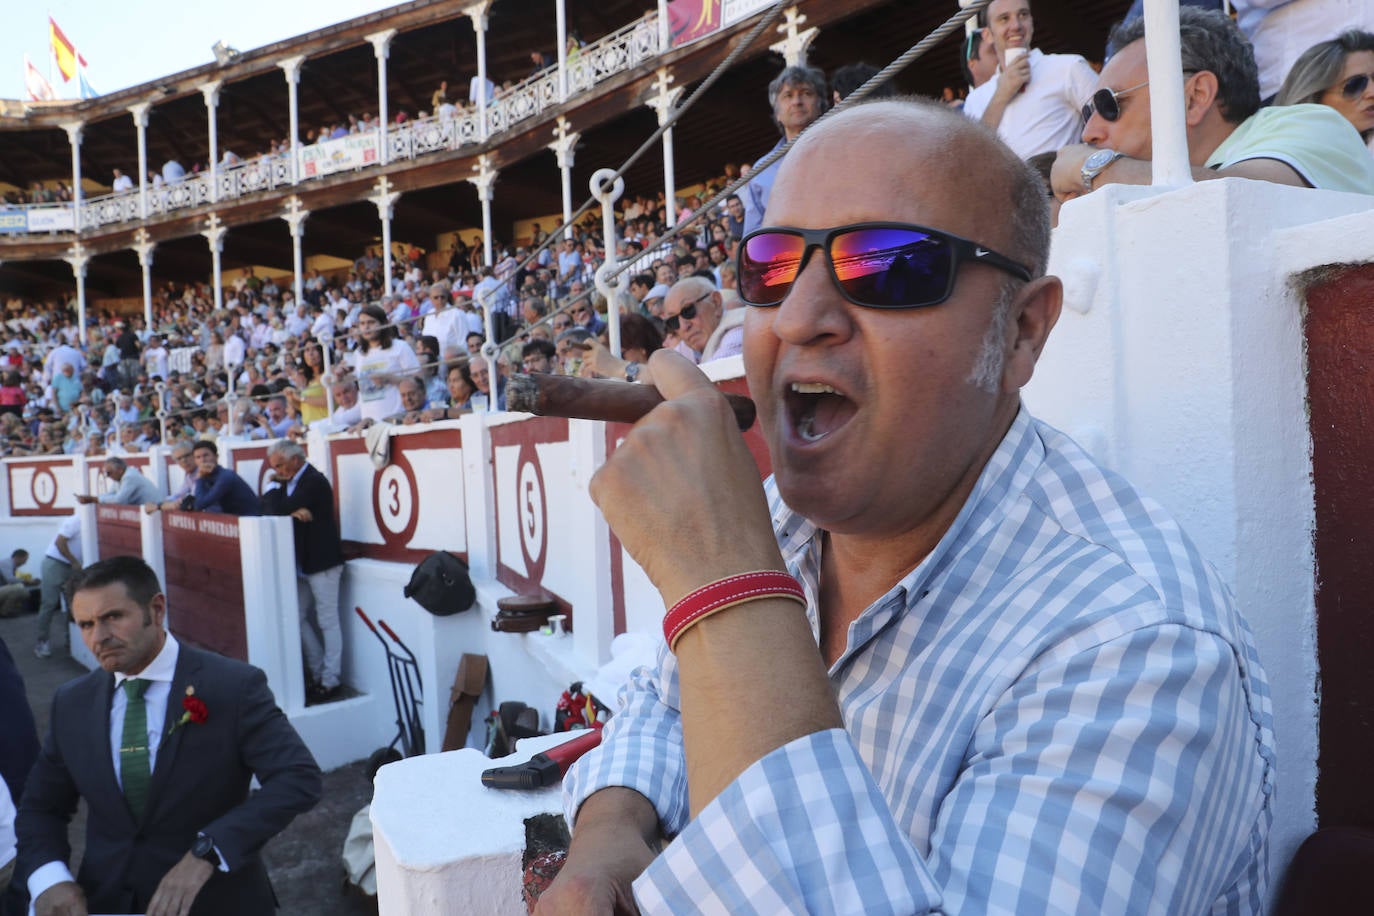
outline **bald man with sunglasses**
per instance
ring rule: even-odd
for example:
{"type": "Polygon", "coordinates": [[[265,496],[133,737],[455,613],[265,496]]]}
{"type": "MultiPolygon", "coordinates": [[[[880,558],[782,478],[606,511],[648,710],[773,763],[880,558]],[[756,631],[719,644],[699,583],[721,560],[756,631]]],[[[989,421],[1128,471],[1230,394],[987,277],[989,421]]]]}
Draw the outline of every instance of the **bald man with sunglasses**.
{"type": "Polygon", "coordinates": [[[675,334],[682,343],[691,350],[691,355],[698,365],[742,353],[744,313],[742,308],[725,310],[723,296],[711,280],[700,276],[690,276],[674,284],[665,298],[663,309],[664,328],[670,334],[675,334]]]}
{"type": "MultiPolygon", "coordinates": [[[[1185,7],[1179,8],[1188,154],[1194,181],[1235,177],[1295,186],[1374,194],[1374,162],[1355,128],[1334,110],[1322,105],[1295,105],[1260,108],[1259,84],[1253,51],[1235,23],[1222,12],[1185,7]]],[[[1109,44],[1120,49],[1104,66],[1093,96],[1083,107],[1082,143],[1059,150],[1050,177],[1055,195],[1061,201],[1072,200],[1108,183],[1145,184],[1152,183],[1152,127],[1149,93],[1150,80],[1143,21],[1138,18],[1113,29],[1109,44]]]]}
{"type": "Polygon", "coordinates": [[[986,128],[934,104],[900,100],[865,103],[818,124],[798,141],[778,174],[765,226],[741,240],[738,291],[747,306],[744,365],[774,473],[763,483],[722,396],[695,367],[666,350],[650,358],[652,382],[668,400],[634,427],[591,481],[590,494],[669,608],[657,664],[633,673],[599,748],[581,759],[563,784],[573,838],[566,867],[538,907],[538,914],[628,912],[792,913],[1258,913],[1264,899],[1275,758],[1268,691],[1251,636],[1224,584],[1166,512],[1024,409],[1020,397],[1060,311],[1060,281],[1044,275],[1049,243],[1048,204],[1039,178],[986,128]],[[711,488],[663,484],[663,467],[688,468],[711,488]]]}

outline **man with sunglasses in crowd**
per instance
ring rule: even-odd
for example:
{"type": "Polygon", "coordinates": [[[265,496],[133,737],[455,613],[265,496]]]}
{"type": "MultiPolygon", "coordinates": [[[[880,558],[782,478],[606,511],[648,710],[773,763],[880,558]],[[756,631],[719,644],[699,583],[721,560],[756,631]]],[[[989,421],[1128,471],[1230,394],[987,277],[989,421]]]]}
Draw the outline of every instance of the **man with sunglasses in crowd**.
{"type": "MultiPolygon", "coordinates": [[[[1296,105],[1261,108],[1254,52],[1233,21],[1222,12],[1183,7],[1179,9],[1187,143],[1194,180],[1238,177],[1296,186],[1374,194],[1374,162],[1355,128],[1335,110],[1323,105],[1296,105]]],[[[1120,49],[1104,66],[1095,92],[1083,110],[1082,143],[1061,149],[1052,168],[1052,185],[1061,202],[1078,197],[1108,183],[1151,184],[1152,126],[1148,92],[1149,80],[1143,19],[1135,19],[1113,29],[1109,43],[1120,49]]]]}
{"type": "Polygon", "coordinates": [[[691,358],[700,364],[740,354],[743,350],[743,328],[745,313],[743,308],[724,310],[722,295],[711,281],[701,276],[690,276],[674,284],[665,298],[663,310],[664,329],[674,335],[691,350],[691,358]]]}
{"type": "Polygon", "coordinates": [[[1034,29],[1029,0],[995,0],[985,9],[986,25],[984,40],[991,40],[1001,67],[993,78],[971,90],[962,108],[964,114],[995,129],[1002,140],[1024,159],[1055,151],[1079,138],[1079,110],[1095,85],[1096,75],[1085,59],[1078,55],[1047,55],[1031,47],[1034,29]]]}
{"type": "Polygon", "coordinates": [[[722,395],[678,354],[656,352],[645,371],[667,400],[636,425],[590,482],[590,494],[669,607],[657,663],[632,674],[600,747],[582,758],[564,779],[568,814],[575,827],[566,866],[536,911],[894,913],[1255,913],[1263,907],[1275,761],[1268,691],[1251,636],[1222,581],[1165,511],[1025,410],[1020,399],[1061,308],[1060,281],[1044,275],[1049,246],[1048,202],[1040,178],[985,128],[938,104],[897,100],[860,104],[805,133],[778,174],[765,227],[741,241],[738,291],[746,303],[745,368],[773,474],[763,483],[722,395]],[[664,484],[662,468],[688,468],[711,488],[664,484]]]}

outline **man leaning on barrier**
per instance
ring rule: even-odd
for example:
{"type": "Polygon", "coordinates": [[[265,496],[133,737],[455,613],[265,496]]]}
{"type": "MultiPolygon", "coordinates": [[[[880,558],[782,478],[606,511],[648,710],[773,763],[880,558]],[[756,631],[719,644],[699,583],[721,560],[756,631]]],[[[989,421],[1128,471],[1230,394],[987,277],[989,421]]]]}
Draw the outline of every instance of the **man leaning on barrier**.
{"type": "Polygon", "coordinates": [[[1222,580],[1164,510],[1024,409],[1020,397],[1060,311],[1061,283],[1044,273],[1049,243],[1048,205],[1040,179],[983,126],[931,102],[877,101],[843,112],[803,136],[779,170],[763,228],[741,241],[738,291],[749,307],[743,360],[774,472],[764,485],[721,394],[678,353],[656,353],[647,369],[667,401],[638,423],[593,478],[589,492],[670,609],[657,665],[633,673],[600,748],[579,760],[564,783],[573,837],[566,868],[540,903],[539,913],[606,912],[635,905],[647,912],[1018,913],[1254,913],[1263,908],[1274,774],[1271,704],[1251,635],[1222,580]],[[663,467],[689,468],[712,483],[712,497],[663,483],[663,467]]]}

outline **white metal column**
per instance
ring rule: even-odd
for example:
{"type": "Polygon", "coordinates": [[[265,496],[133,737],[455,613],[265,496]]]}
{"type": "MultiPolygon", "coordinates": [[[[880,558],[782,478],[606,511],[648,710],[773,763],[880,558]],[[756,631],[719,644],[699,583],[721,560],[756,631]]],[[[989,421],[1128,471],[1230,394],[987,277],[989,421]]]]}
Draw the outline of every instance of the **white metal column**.
{"type": "Polygon", "coordinates": [[[81,243],[77,240],[69,250],[70,254],[63,259],[72,267],[77,293],[78,323],[80,349],[85,350],[87,340],[86,335],[86,311],[85,278],[90,257],[81,243]]]}
{"type": "Polygon", "coordinates": [[[80,150],[83,122],[67,122],[62,125],[68,136],[71,148],[71,163],[73,179],[72,191],[73,223],[74,230],[78,232],[82,229],[81,208],[82,200],[80,150]]]}
{"type": "Polygon", "coordinates": [[[213,212],[206,221],[207,228],[200,233],[207,241],[209,245],[212,259],[212,282],[215,311],[223,310],[222,277],[222,261],[223,239],[228,227],[223,226],[217,214],[213,212]]]}
{"type": "Polygon", "coordinates": [[[387,63],[389,56],[389,44],[397,33],[397,29],[390,29],[369,35],[365,37],[373,46],[377,64],[378,86],[378,124],[379,162],[384,165],[389,161],[389,151],[387,139],[388,119],[387,63]]]}
{"type": "Polygon", "coordinates": [[[219,184],[218,180],[219,158],[217,130],[217,108],[221,81],[215,81],[200,85],[207,113],[209,153],[210,199],[212,203],[219,201],[219,184]]]}
{"type": "Polygon", "coordinates": [[[490,100],[487,96],[487,81],[485,36],[488,24],[488,13],[492,0],[483,0],[467,7],[463,10],[471,19],[476,36],[478,72],[478,91],[479,135],[480,140],[485,141],[489,135],[488,113],[487,108],[490,100]]]}
{"type": "Polygon", "coordinates": [[[563,102],[567,100],[569,93],[566,46],[567,42],[566,13],[566,0],[556,0],[557,57],[559,92],[559,101],[563,102]]]}
{"type": "Polygon", "coordinates": [[[474,168],[477,174],[466,179],[477,188],[482,209],[483,227],[484,264],[489,267],[493,265],[491,205],[494,184],[498,174],[492,164],[491,154],[482,154],[474,168]]]}
{"type": "MultiPolygon", "coordinates": [[[[664,125],[672,115],[683,92],[683,88],[669,88],[674,79],[666,68],[659,68],[654,86],[655,94],[646,99],[646,104],[654,109],[660,126],[664,125]]],[[[675,172],[673,138],[673,131],[670,127],[662,134],[664,185],[668,227],[676,226],[676,211],[675,172]]]]}
{"type": "Polygon", "coordinates": [[[153,251],[156,245],[150,238],[146,228],[140,227],[135,234],[135,243],[132,247],[138,256],[141,269],[145,326],[151,333],[154,329],[152,310],[151,267],[153,259],[153,251]]]}
{"type": "Polygon", "coordinates": [[[546,147],[555,153],[560,172],[561,182],[563,223],[567,227],[564,232],[564,238],[574,238],[574,232],[570,224],[572,217],[571,170],[574,163],[576,146],[580,138],[580,133],[568,131],[569,123],[565,117],[560,116],[555,131],[555,142],[546,147]]]}
{"type": "Polygon", "coordinates": [[[147,135],[148,115],[152,103],[142,102],[128,107],[136,128],[139,177],[140,215],[144,220],[148,217],[147,175],[148,171],[147,146],[147,135]]]}
{"type": "Polygon", "coordinates": [[[377,208],[382,229],[384,287],[383,294],[390,294],[391,288],[392,254],[391,248],[392,242],[392,220],[394,213],[394,204],[402,193],[391,190],[391,185],[387,176],[382,176],[374,187],[375,193],[369,199],[377,208]]]}
{"type": "Polygon", "coordinates": [[[301,68],[306,58],[303,54],[277,62],[283,71],[287,80],[289,109],[289,135],[291,143],[292,183],[298,183],[301,177],[298,105],[298,86],[301,68]]]}
{"type": "Polygon", "coordinates": [[[295,303],[303,302],[303,263],[302,242],[304,223],[310,212],[304,208],[299,198],[293,195],[287,202],[286,211],[280,217],[287,222],[292,239],[293,253],[293,286],[295,303]]]}

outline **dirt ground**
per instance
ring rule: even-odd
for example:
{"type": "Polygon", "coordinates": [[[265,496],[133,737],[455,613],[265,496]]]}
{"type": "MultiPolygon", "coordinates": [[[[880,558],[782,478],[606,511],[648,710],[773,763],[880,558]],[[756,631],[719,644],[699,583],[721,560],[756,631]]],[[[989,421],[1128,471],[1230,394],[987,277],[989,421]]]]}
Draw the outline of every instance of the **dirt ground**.
{"type": "MultiPolygon", "coordinates": [[[[362,761],[325,773],[323,799],[313,810],[300,817],[265,847],[264,856],[280,905],[280,913],[296,916],[349,916],[376,911],[355,896],[345,896],[341,890],[344,873],[339,854],[353,815],[370,800],[371,788],[364,777],[362,761]]],[[[32,654],[37,616],[30,614],[14,618],[0,618],[0,635],[10,651],[25,682],[28,698],[37,720],[40,736],[45,734],[51,698],[59,685],[86,672],[55,644],[53,657],[41,661],[32,654]]],[[[83,805],[73,823],[72,838],[75,868],[84,845],[85,810],[83,805]]]]}

